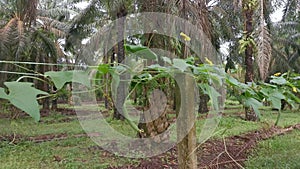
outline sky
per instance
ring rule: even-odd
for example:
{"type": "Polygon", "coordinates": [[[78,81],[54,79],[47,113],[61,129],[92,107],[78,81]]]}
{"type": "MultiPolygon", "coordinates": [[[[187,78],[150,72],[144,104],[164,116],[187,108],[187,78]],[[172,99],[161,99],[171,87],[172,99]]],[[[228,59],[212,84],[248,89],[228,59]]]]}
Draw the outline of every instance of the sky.
{"type": "Polygon", "coordinates": [[[80,9],[82,10],[86,8],[89,4],[88,2],[80,2],[75,5],[75,6],[80,9]]]}
{"type": "Polygon", "coordinates": [[[283,8],[281,8],[279,9],[272,14],[271,13],[271,18],[272,22],[277,22],[281,20],[283,15],[283,8]]]}

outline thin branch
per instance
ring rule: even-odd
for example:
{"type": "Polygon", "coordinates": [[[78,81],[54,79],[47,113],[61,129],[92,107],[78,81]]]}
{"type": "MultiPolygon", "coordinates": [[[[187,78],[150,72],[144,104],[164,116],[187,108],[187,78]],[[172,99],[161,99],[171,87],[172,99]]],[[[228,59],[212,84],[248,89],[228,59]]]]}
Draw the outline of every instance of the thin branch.
{"type": "Polygon", "coordinates": [[[245,169],[242,165],[237,162],[230,154],[227,149],[226,142],[225,143],[225,139],[223,136],[224,149],[226,150],[224,150],[226,153],[234,163],[238,165],[241,169],[245,169]]]}

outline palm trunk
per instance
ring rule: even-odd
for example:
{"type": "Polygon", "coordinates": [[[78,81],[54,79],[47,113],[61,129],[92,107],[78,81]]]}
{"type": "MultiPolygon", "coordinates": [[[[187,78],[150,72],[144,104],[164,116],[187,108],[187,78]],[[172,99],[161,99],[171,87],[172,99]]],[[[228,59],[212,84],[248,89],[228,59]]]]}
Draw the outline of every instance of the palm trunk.
{"type": "MultiPolygon", "coordinates": [[[[52,103],[51,110],[55,110],[54,111],[58,109],[58,103],[57,99],[59,98],[56,97],[52,99],[52,103]]],[[[52,71],[58,71],[58,67],[56,66],[54,66],[52,71]]],[[[54,93],[57,89],[54,85],[52,88],[52,92],[54,93]]]]}
{"type": "Polygon", "coordinates": [[[204,114],[208,112],[209,112],[208,104],[209,100],[209,96],[200,92],[199,95],[200,100],[198,109],[198,113],[200,114],[204,114]]]}
{"type": "MultiPolygon", "coordinates": [[[[125,58],[124,39],[124,35],[125,17],[127,15],[127,11],[125,5],[126,4],[122,4],[119,9],[117,14],[118,20],[117,26],[118,32],[118,50],[117,55],[118,63],[122,63],[123,62],[125,58]]],[[[125,84],[127,82],[122,82],[127,78],[123,75],[120,75],[120,83],[117,89],[117,93],[116,100],[114,108],[114,113],[113,117],[118,120],[124,120],[123,112],[123,108],[125,101],[126,96],[125,95],[125,89],[126,91],[125,84]]]]}
{"type": "MultiPolygon", "coordinates": [[[[165,104],[159,102],[163,99],[159,95],[155,96],[156,100],[151,100],[149,104],[147,95],[148,91],[148,87],[145,85],[143,91],[144,95],[142,99],[143,109],[146,110],[151,106],[151,109],[141,115],[140,119],[141,119],[138,125],[139,128],[145,131],[142,133],[138,133],[139,137],[144,138],[156,136],[159,134],[163,133],[167,130],[170,125],[167,115],[167,111],[161,112],[162,110],[158,107],[165,104]],[[160,113],[159,115],[156,113],[160,113]]],[[[166,45],[166,37],[161,35],[149,33],[144,35],[146,40],[143,45],[148,47],[153,48],[165,49],[173,45],[166,45]]],[[[146,12],[158,12],[166,7],[159,5],[162,2],[158,0],[152,0],[148,1],[140,1],[141,5],[141,11],[146,12]]],[[[163,134],[156,142],[162,142],[168,140],[168,134],[163,134]]],[[[163,78],[159,80],[160,84],[166,83],[167,79],[163,78]]],[[[167,95],[166,91],[163,92],[167,95]]],[[[163,65],[160,61],[159,63],[163,65]]]]}
{"type": "MultiPolygon", "coordinates": [[[[200,0],[197,5],[198,5],[199,12],[198,15],[197,25],[205,34],[208,39],[212,41],[213,40],[212,35],[212,27],[208,14],[208,10],[206,6],[206,1],[204,0],[200,0]]],[[[200,91],[199,95],[199,99],[200,101],[198,109],[198,113],[203,114],[209,112],[208,101],[209,103],[209,96],[200,91]]],[[[201,82],[202,81],[198,82],[201,83],[201,82]]]]}
{"type": "MultiPolygon", "coordinates": [[[[254,76],[253,68],[254,46],[251,44],[250,44],[246,47],[245,54],[245,62],[246,70],[245,79],[245,83],[253,82],[254,76]]],[[[251,34],[253,31],[253,19],[254,9],[247,7],[248,8],[244,9],[245,25],[245,30],[247,33],[247,40],[249,37],[249,39],[251,38],[251,34]]],[[[258,119],[258,117],[254,111],[253,108],[249,107],[245,107],[245,114],[246,120],[251,121],[257,121],[258,119]]],[[[244,5],[242,6],[248,6],[248,2],[244,2],[244,5]]]]}
{"type": "MultiPolygon", "coordinates": [[[[1,74],[0,83],[0,87],[4,87],[4,82],[6,82],[8,78],[8,74],[4,73],[5,74],[1,74]]],[[[1,69],[4,71],[9,71],[9,66],[10,65],[6,64],[1,65],[3,66],[3,70],[1,66],[1,69]]]]}
{"type": "MultiPolygon", "coordinates": [[[[42,111],[47,112],[49,112],[50,108],[50,100],[49,98],[45,98],[42,103],[42,111]]],[[[42,91],[49,92],[49,85],[45,82],[41,82],[41,87],[42,91]]],[[[39,71],[43,74],[48,71],[48,69],[47,65],[41,65],[41,71],[39,71]]],[[[41,56],[44,58],[40,59],[45,63],[49,62],[48,61],[47,56],[41,56]]],[[[45,78],[42,80],[46,80],[45,78]]]]}

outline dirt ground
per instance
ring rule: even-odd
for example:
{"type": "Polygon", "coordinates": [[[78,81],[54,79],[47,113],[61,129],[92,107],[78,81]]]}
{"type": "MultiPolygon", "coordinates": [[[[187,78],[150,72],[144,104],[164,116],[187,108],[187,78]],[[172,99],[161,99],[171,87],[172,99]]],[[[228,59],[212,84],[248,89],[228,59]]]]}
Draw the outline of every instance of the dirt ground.
{"type": "MultiPolygon", "coordinates": [[[[251,152],[255,147],[259,141],[269,139],[273,137],[285,134],[295,129],[300,130],[300,124],[285,128],[273,127],[266,130],[253,131],[248,133],[219,140],[210,140],[199,146],[197,153],[198,161],[198,169],[239,169],[243,167],[246,160],[251,152]]],[[[117,168],[110,168],[113,169],[160,169],[167,168],[165,169],[174,168],[178,168],[177,157],[177,151],[175,147],[167,152],[158,156],[142,161],[138,167],[125,166],[117,168]]]]}

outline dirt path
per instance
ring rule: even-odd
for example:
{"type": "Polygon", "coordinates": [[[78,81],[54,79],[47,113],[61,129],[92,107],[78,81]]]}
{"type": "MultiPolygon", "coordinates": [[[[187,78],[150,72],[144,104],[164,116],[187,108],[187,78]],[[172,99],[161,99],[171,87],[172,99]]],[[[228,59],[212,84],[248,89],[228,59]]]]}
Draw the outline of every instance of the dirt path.
{"type": "MultiPolygon", "coordinates": [[[[198,169],[238,169],[243,168],[243,164],[247,159],[252,150],[253,150],[259,141],[269,139],[273,137],[285,134],[295,129],[300,130],[300,123],[286,128],[272,127],[271,128],[257,131],[253,131],[248,133],[237,136],[234,136],[219,140],[210,140],[199,146],[197,153],[198,161],[198,169]]],[[[159,156],[153,157],[149,159],[142,160],[140,165],[137,167],[133,167],[136,169],[149,169],[176,168],[178,167],[177,160],[177,151],[175,147],[169,151],[159,156]]],[[[113,169],[134,169],[129,166],[124,166],[117,168],[110,168],[113,169]]]]}

